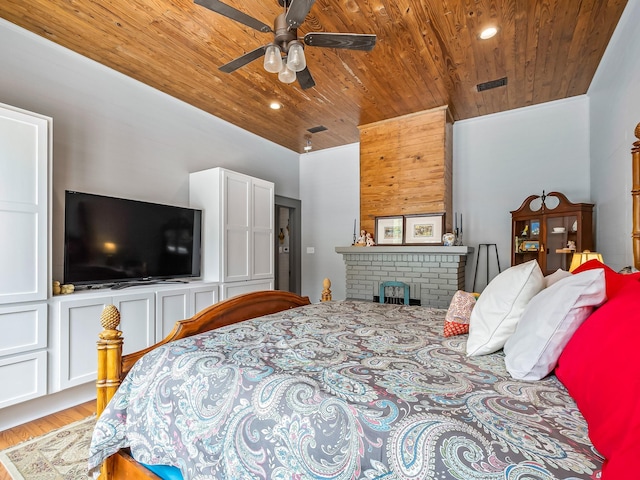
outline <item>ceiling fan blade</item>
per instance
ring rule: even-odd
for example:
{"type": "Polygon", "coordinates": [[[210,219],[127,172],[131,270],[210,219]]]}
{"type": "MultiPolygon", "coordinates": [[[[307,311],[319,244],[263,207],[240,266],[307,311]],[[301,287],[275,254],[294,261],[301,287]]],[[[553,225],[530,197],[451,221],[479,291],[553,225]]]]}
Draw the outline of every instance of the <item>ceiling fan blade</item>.
{"type": "Polygon", "coordinates": [[[287,25],[291,28],[298,28],[304,21],[315,1],[316,0],[291,0],[290,4],[285,17],[287,25]]]}
{"type": "Polygon", "coordinates": [[[266,46],[262,46],[241,56],[237,58],[226,64],[219,67],[219,70],[226,73],[230,73],[259,58],[264,55],[266,46]]]}
{"type": "Polygon", "coordinates": [[[304,43],[309,46],[349,49],[355,50],[370,51],[373,49],[376,43],[376,34],[370,34],[336,33],[312,32],[304,35],[304,43]]]}
{"type": "Polygon", "coordinates": [[[238,22],[262,32],[273,32],[272,28],[268,25],[236,9],[217,0],[194,0],[195,3],[211,10],[215,12],[238,22]]]}
{"type": "Polygon", "coordinates": [[[296,74],[297,79],[300,85],[303,90],[314,87],[316,84],[308,68],[306,68],[296,74]]]}

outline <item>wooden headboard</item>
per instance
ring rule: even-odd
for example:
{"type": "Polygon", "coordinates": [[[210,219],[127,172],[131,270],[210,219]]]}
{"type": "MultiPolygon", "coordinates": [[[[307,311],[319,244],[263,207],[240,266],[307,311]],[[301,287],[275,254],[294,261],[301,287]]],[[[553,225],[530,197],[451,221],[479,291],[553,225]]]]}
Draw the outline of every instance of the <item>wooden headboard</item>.
{"type": "Polygon", "coordinates": [[[635,135],[638,140],[633,143],[632,152],[632,216],[633,224],[632,235],[633,247],[634,265],[636,269],[640,270],[640,122],[635,129],[635,135]]]}

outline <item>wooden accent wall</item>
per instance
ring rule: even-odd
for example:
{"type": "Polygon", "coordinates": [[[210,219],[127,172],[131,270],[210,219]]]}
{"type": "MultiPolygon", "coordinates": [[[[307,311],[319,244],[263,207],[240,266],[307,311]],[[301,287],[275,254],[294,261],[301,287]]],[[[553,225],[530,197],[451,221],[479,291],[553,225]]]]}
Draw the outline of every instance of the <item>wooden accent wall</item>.
{"type": "Polygon", "coordinates": [[[375,232],[375,216],[387,216],[445,212],[446,230],[451,231],[453,223],[452,200],[452,135],[453,121],[447,106],[360,126],[360,228],[370,232],[375,232]]]}

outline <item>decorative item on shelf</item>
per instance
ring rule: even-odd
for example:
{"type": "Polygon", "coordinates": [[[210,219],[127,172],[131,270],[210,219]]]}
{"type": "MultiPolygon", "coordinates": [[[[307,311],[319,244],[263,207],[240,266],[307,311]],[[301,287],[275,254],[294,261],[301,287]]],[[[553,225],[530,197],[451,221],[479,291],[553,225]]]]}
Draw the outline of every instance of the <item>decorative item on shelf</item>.
{"type": "Polygon", "coordinates": [[[604,263],[603,258],[601,254],[597,252],[592,252],[588,250],[584,250],[583,252],[578,252],[574,253],[572,259],[569,271],[572,272],[581,265],[591,260],[597,260],[602,263],[604,263]]]}
{"type": "Polygon", "coordinates": [[[565,227],[553,227],[553,233],[565,233],[566,229],[565,227]]]}
{"type": "Polygon", "coordinates": [[[68,294],[72,293],[76,290],[73,284],[67,284],[63,285],[58,281],[53,281],[52,284],[52,295],[68,294]]]}
{"type": "Polygon", "coordinates": [[[445,227],[445,220],[444,213],[426,213],[428,214],[408,215],[404,216],[405,224],[405,243],[409,245],[442,245],[443,241],[443,235],[445,227]]]}
{"type": "Polygon", "coordinates": [[[356,228],[356,219],[354,219],[354,223],[353,234],[352,246],[355,246],[357,241],[356,228]]]}
{"type": "Polygon", "coordinates": [[[454,245],[462,246],[463,244],[462,237],[463,239],[463,221],[462,212],[460,215],[460,226],[458,229],[458,219],[457,212],[455,212],[454,215],[455,218],[454,223],[455,223],[454,227],[454,232],[453,232],[455,236],[454,245]]]}
{"type": "Polygon", "coordinates": [[[538,241],[527,240],[522,242],[522,251],[531,252],[539,251],[540,250],[539,243],[538,241]]]}
{"type": "MultiPolygon", "coordinates": [[[[392,216],[375,217],[375,238],[378,245],[388,244],[403,245],[404,217],[401,215],[392,216]]],[[[440,235],[438,238],[438,243],[440,240],[440,235]]]]}
{"type": "Polygon", "coordinates": [[[532,237],[536,237],[539,236],[540,232],[540,222],[537,220],[532,220],[531,223],[531,231],[530,233],[532,237]]]}
{"type": "Polygon", "coordinates": [[[575,220],[572,225],[571,230],[573,232],[577,232],[578,227],[577,226],[577,220],[575,220]]]}
{"type": "Polygon", "coordinates": [[[367,247],[372,246],[376,245],[375,244],[374,240],[371,234],[372,233],[366,233],[366,245],[367,247]]]}
{"type": "Polygon", "coordinates": [[[520,235],[520,236],[525,237],[529,236],[528,235],[528,232],[529,226],[530,225],[526,224],[520,235]]]}
{"type": "Polygon", "coordinates": [[[354,246],[365,246],[366,244],[366,232],[365,230],[361,230],[360,233],[360,235],[356,240],[354,244],[354,246]]]}
{"type": "Polygon", "coordinates": [[[456,235],[453,233],[449,232],[444,234],[442,238],[444,247],[445,246],[454,246],[456,243],[456,235]]]}
{"type": "Polygon", "coordinates": [[[575,241],[571,240],[570,239],[567,243],[567,248],[570,250],[575,251],[576,249],[576,245],[575,241]]]}

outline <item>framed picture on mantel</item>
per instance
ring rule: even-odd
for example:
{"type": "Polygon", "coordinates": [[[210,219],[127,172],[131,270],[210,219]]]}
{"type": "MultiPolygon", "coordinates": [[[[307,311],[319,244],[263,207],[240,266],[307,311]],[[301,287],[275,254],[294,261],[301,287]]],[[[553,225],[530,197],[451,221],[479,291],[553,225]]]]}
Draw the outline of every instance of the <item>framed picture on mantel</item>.
{"type": "Polygon", "coordinates": [[[375,242],[379,245],[388,245],[392,244],[399,245],[403,244],[403,216],[375,217],[375,242]]]}
{"type": "Polygon", "coordinates": [[[405,215],[405,239],[404,243],[408,245],[443,245],[442,239],[444,228],[444,213],[433,213],[435,214],[405,215]]]}

